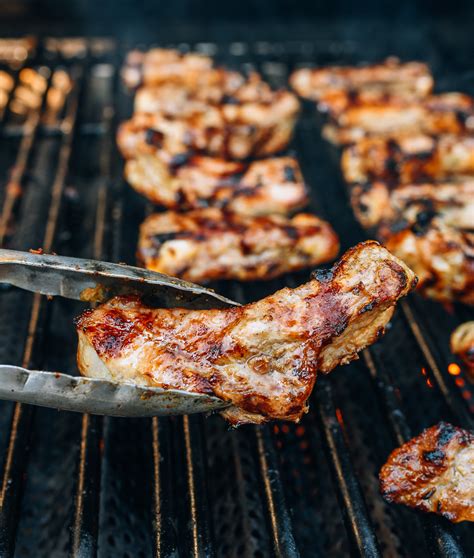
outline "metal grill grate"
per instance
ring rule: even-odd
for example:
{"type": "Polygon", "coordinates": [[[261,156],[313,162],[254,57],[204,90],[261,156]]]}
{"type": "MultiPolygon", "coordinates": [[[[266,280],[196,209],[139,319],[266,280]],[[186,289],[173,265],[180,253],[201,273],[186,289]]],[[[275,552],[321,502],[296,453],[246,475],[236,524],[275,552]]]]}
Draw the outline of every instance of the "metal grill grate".
{"type": "MultiPolygon", "coordinates": [[[[450,358],[446,340],[453,326],[468,316],[465,309],[454,308],[451,314],[434,304],[412,297],[398,311],[385,338],[363,354],[362,359],[320,380],[312,400],[311,411],[299,425],[280,424],[229,431],[219,417],[125,420],[76,415],[0,402],[0,556],[37,557],[217,556],[228,557],[300,556],[311,557],[357,554],[365,556],[472,556],[474,549],[468,529],[385,504],[377,492],[377,471],[392,448],[425,427],[443,419],[472,428],[470,391],[457,386],[446,370],[450,358]]],[[[5,68],[16,80],[1,118],[0,243],[19,250],[42,247],[47,251],[133,263],[139,224],[150,207],[122,182],[120,158],[114,146],[115,125],[131,112],[131,99],[119,84],[118,69],[126,48],[102,39],[42,40],[30,58],[5,68]],[[17,100],[28,74],[32,70],[44,86],[35,89],[34,104],[21,112],[17,100]],[[63,84],[63,104],[56,91],[63,84]]],[[[406,57],[422,57],[432,64],[444,87],[469,87],[461,59],[455,69],[458,75],[441,73],[451,49],[445,41],[437,50],[426,37],[409,37],[399,46],[380,38],[370,55],[355,41],[257,42],[249,35],[248,42],[178,43],[181,49],[197,48],[234,67],[258,68],[273,85],[283,85],[291,69],[301,65],[376,59],[395,52],[406,57]]],[[[60,299],[49,301],[8,288],[0,290],[0,361],[73,372],[76,341],[71,319],[82,310],[79,303],[60,299]]],[[[293,145],[312,193],[312,209],[331,221],[339,233],[344,249],[364,238],[350,211],[338,169],[338,152],[320,139],[320,123],[312,105],[305,105],[293,145]]],[[[279,288],[306,280],[307,272],[262,284],[222,284],[215,286],[230,297],[243,302],[256,299],[279,288]]]]}

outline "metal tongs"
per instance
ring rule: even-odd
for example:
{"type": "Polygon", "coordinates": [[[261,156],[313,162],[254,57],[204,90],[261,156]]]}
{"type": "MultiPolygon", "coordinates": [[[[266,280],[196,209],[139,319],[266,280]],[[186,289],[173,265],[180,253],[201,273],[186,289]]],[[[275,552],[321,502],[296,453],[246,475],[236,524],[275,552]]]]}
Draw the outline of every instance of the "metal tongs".
{"type": "MultiPolygon", "coordinates": [[[[138,294],[157,307],[180,307],[192,309],[223,308],[239,304],[201,286],[147,270],[126,265],[98,261],[0,249],[0,282],[48,296],[60,296],[92,303],[103,302],[117,295],[138,294]]],[[[30,370],[17,366],[0,363],[0,398],[25,403],[65,410],[102,415],[136,417],[189,414],[221,409],[229,405],[217,397],[178,390],[142,387],[127,383],[115,383],[103,380],[69,375],[57,372],[30,370]]]]}

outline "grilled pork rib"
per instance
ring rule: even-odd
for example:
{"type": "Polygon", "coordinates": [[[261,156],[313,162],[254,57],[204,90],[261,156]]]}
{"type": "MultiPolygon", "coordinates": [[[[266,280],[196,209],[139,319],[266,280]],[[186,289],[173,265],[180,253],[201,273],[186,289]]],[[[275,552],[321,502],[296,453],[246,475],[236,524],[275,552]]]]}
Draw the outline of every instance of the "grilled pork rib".
{"type": "Polygon", "coordinates": [[[252,280],[273,278],[287,272],[315,266],[332,260],[337,256],[339,245],[337,236],[329,224],[313,215],[299,214],[292,218],[275,215],[260,217],[247,217],[228,213],[216,208],[208,208],[184,213],[169,212],[154,214],[147,218],[141,227],[138,254],[139,260],[149,269],[199,283],[220,279],[252,280]]]}
{"type": "Polygon", "coordinates": [[[198,103],[186,104],[182,111],[175,114],[161,112],[147,113],[135,113],[131,119],[120,125],[117,135],[117,143],[124,157],[129,158],[142,153],[154,153],[162,148],[173,156],[190,150],[209,155],[239,160],[254,157],[268,156],[283,150],[288,146],[299,110],[298,100],[293,94],[287,91],[274,92],[271,103],[249,102],[242,104],[231,104],[209,105],[198,103]]]}
{"type": "Polygon", "coordinates": [[[176,159],[167,163],[163,161],[161,155],[143,155],[125,163],[125,178],[133,188],[153,202],[171,209],[192,209],[210,206],[225,208],[230,211],[249,216],[273,214],[287,214],[305,206],[308,202],[307,191],[297,161],[290,157],[273,158],[246,164],[199,156],[184,157],[181,165],[176,167],[176,159]]]}
{"type": "Polygon", "coordinates": [[[285,288],[266,298],[246,306],[217,310],[156,309],[148,307],[136,298],[118,297],[81,315],[76,322],[79,337],[78,366],[83,375],[139,384],[186,390],[191,392],[213,394],[230,403],[231,407],[223,411],[224,416],[234,424],[259,423],[272,419],[299,420],[304,412],[318,372],[327,373],[340,364],[345,364],[356,358],[358,351],[377,340],[393,313],[396,302],[414,287],[416,279],[411,270],[373,240],[361,244],[348,251],[330,271],[316,272],[312,281],[294,289],[285,288]]]}
{"type": "Polygon", "coordinates": [[[471,375],[474,374],[474,321],[470,321],[462,324],[455,329],[451,335],[450,342],[451,351],[458,356],[466,365],[471,375]]]}
{"type": "Polygon", "coordinates": [[[455,229],[445,224],[431,213],[427,212],[420,212],[414,224],[409,224],[405,221],[392,223],[379,229],[379,237],[387,248],[414,270],[419,279],[418,290],[427,296],[443,302],[451,302],[456,300],[468,304],[474,304],[474,233],[455,229]]]}
{"type": "Polygon", "coordinates": [[[403,218],[410,223],[416,222],[419,214],[423,212],[433,213],[447,225],[466,230],[474,229],[474,180],[468,180],[455,183],[433,183],[398,185],[393,186],[388,183],[378,181],[366,184],[357,184],[350,188],[351,202],[355,215],[362,226],[369,229],[378,225],[383,221],[397,221],[403,218]]]}
{"type": "Polygon", "coordinates": [[[448,179],[452,177],[463,175],[474,176],[474,136],[457,136],[445,135],[434,137],[423,135],[415,136],[404,136],[388,139],[375,137],[362,139],[355,144],[344,149],[341,161],[342,168],[345,179],[348,183],[363,183],[379,180],[389,181],[397,183],[407,183],[448,179]]]}
{"type": "Polygon", "coordinates": [[[474,132],[474,101],[472,97],[459,93],[447,93],[429,97],[422,100],[408,100],[398,97],[390,97],[374,101],[345,93],[346,102],[342,99],[327,99],[319,103],[325,102],[330,116],[330,121],[323,130],[323,136],[334,144],[348,144],[368,136],[390,136],[419,134],[436,135],[445,134],[462,135],[474,132]]]}
{"type": "Polygon", "coordinates": [[[432,512],[443,516],[453,522],[474,521],[474,433],[443,422],[425,430],[419,435],[393,451],[380,472],[380,483],[381,491],[385,499],[390,502],[400,503],[425,512],[432,512]]]}
{"type": "Polygon", "coordinates": [[[296,70],[290,78],[290,83],[294,90],[301,96],[311,100],[318,100],[331,93],[361,91],[371,94],[371,99],[382,98],[388,94],[402,95],[408,97],[421,98],[431,93],[434,81],[429,69],[425,64],[417,62],[400,63],[396,58],[390,58],[381,63],[358,67],[340,67],[336,66],[323,68],[308,68],[296,70]]]}

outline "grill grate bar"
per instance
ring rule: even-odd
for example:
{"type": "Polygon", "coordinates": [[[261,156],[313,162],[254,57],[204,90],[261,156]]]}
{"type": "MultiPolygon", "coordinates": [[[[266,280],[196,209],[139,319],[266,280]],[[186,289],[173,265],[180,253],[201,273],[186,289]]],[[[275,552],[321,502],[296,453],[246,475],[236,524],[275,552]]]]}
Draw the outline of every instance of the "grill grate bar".
{"type": "MultiPolygon", "coordinates": [[[[34,411],[34,407],[16,404],[14,408],[5,464],[2,474],[2,486],[0,496],[0,552],[9,557],[13,552],[18,524],[24,474],[27,465],[28,455],[28,447],[34,411]]],[[[70,158],[78,108],[80,75],[75,71],[75,85],[71,94],[65,120],[67,124],[67,131],[64,135],[59,154],[56,173],[51,190],[51,202],[49,207],[46,228],[44,235],[43,248],[47,253],[52,251],[60,210],[60,205],[70,158]]],[[[34,350],[45,311],[41,295],[34,295],[22,363],[23,367],[32,367],[34,362],[38,358],[34,350]]],[[[25,218],[29,218],[28,213],[25,218]]]]}
{"type": "Polygon", "coordinates": [[[344,438],[343,417],[341,410],[335,407],[331,386],[324,379],[320,382],[315,395],[315,406],[321,430],[323,434],[340,498],[342,511],[354,551],[361,556],[370,557],[380,557],[381,555],[375,533],[359,483],[352,464],[348,447],[344,438]]]}
{"type": "Polygon", "coordinates": [[[460,423],[471,429],[474,429],[474,421],[472,416],[468,410],[458,392],[450,388],[434,357],[432,352],[419,324],[418,323],[411,307],[406,301],[402,301],[401,306],[404,315],[411,331],[431,371],[439,389],[453,414],[460,423]]]}
{"type": "MultiPolygon", "coordinates": [[[[387,371],[382,366],[376,366],[374,359],[370,351],[368,349],[363,352],[363,359],[368,370],[375,384],[377,390],[385,408],[388,422],[398,445],[401,445],[410,439],[413,435],[407,421],[403,410],[401,401],[399,401],[391,384],[387,371]]],[[[453,532],[452,527],[439,519],[425,516],[419,519],[424,528],[428,545],[434,556],[454,558],[463,558],[465,554],[453,532]]],[[[413,519],[418,522],[418,517],[413,519]]]]}

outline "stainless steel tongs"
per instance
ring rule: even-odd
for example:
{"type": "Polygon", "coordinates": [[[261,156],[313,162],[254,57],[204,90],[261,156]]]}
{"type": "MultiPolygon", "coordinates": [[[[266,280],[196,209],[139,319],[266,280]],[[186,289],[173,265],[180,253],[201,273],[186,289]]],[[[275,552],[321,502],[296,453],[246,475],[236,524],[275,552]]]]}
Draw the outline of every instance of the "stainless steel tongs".
{"type": "MultiPolygon", "coordinates": [[[[130,266],[97,261],[0,249],[0,282],[45,295],[58,296],[90,302],[103,302],[118,294],[140,294],[159,307],[181,307],[193,309],[221,308],[238,304],[206,288],[158,273],[130,266]]],[[[212,411],[226,407],[227,403],[216,397],[177,390],[141,387],[132,384],[120,383],[53,372],[31,370],[7,364],[0,364],[0,399],[10,400],[58,409],[103,415],[137,417],[187,414],[212,411]]]]}

